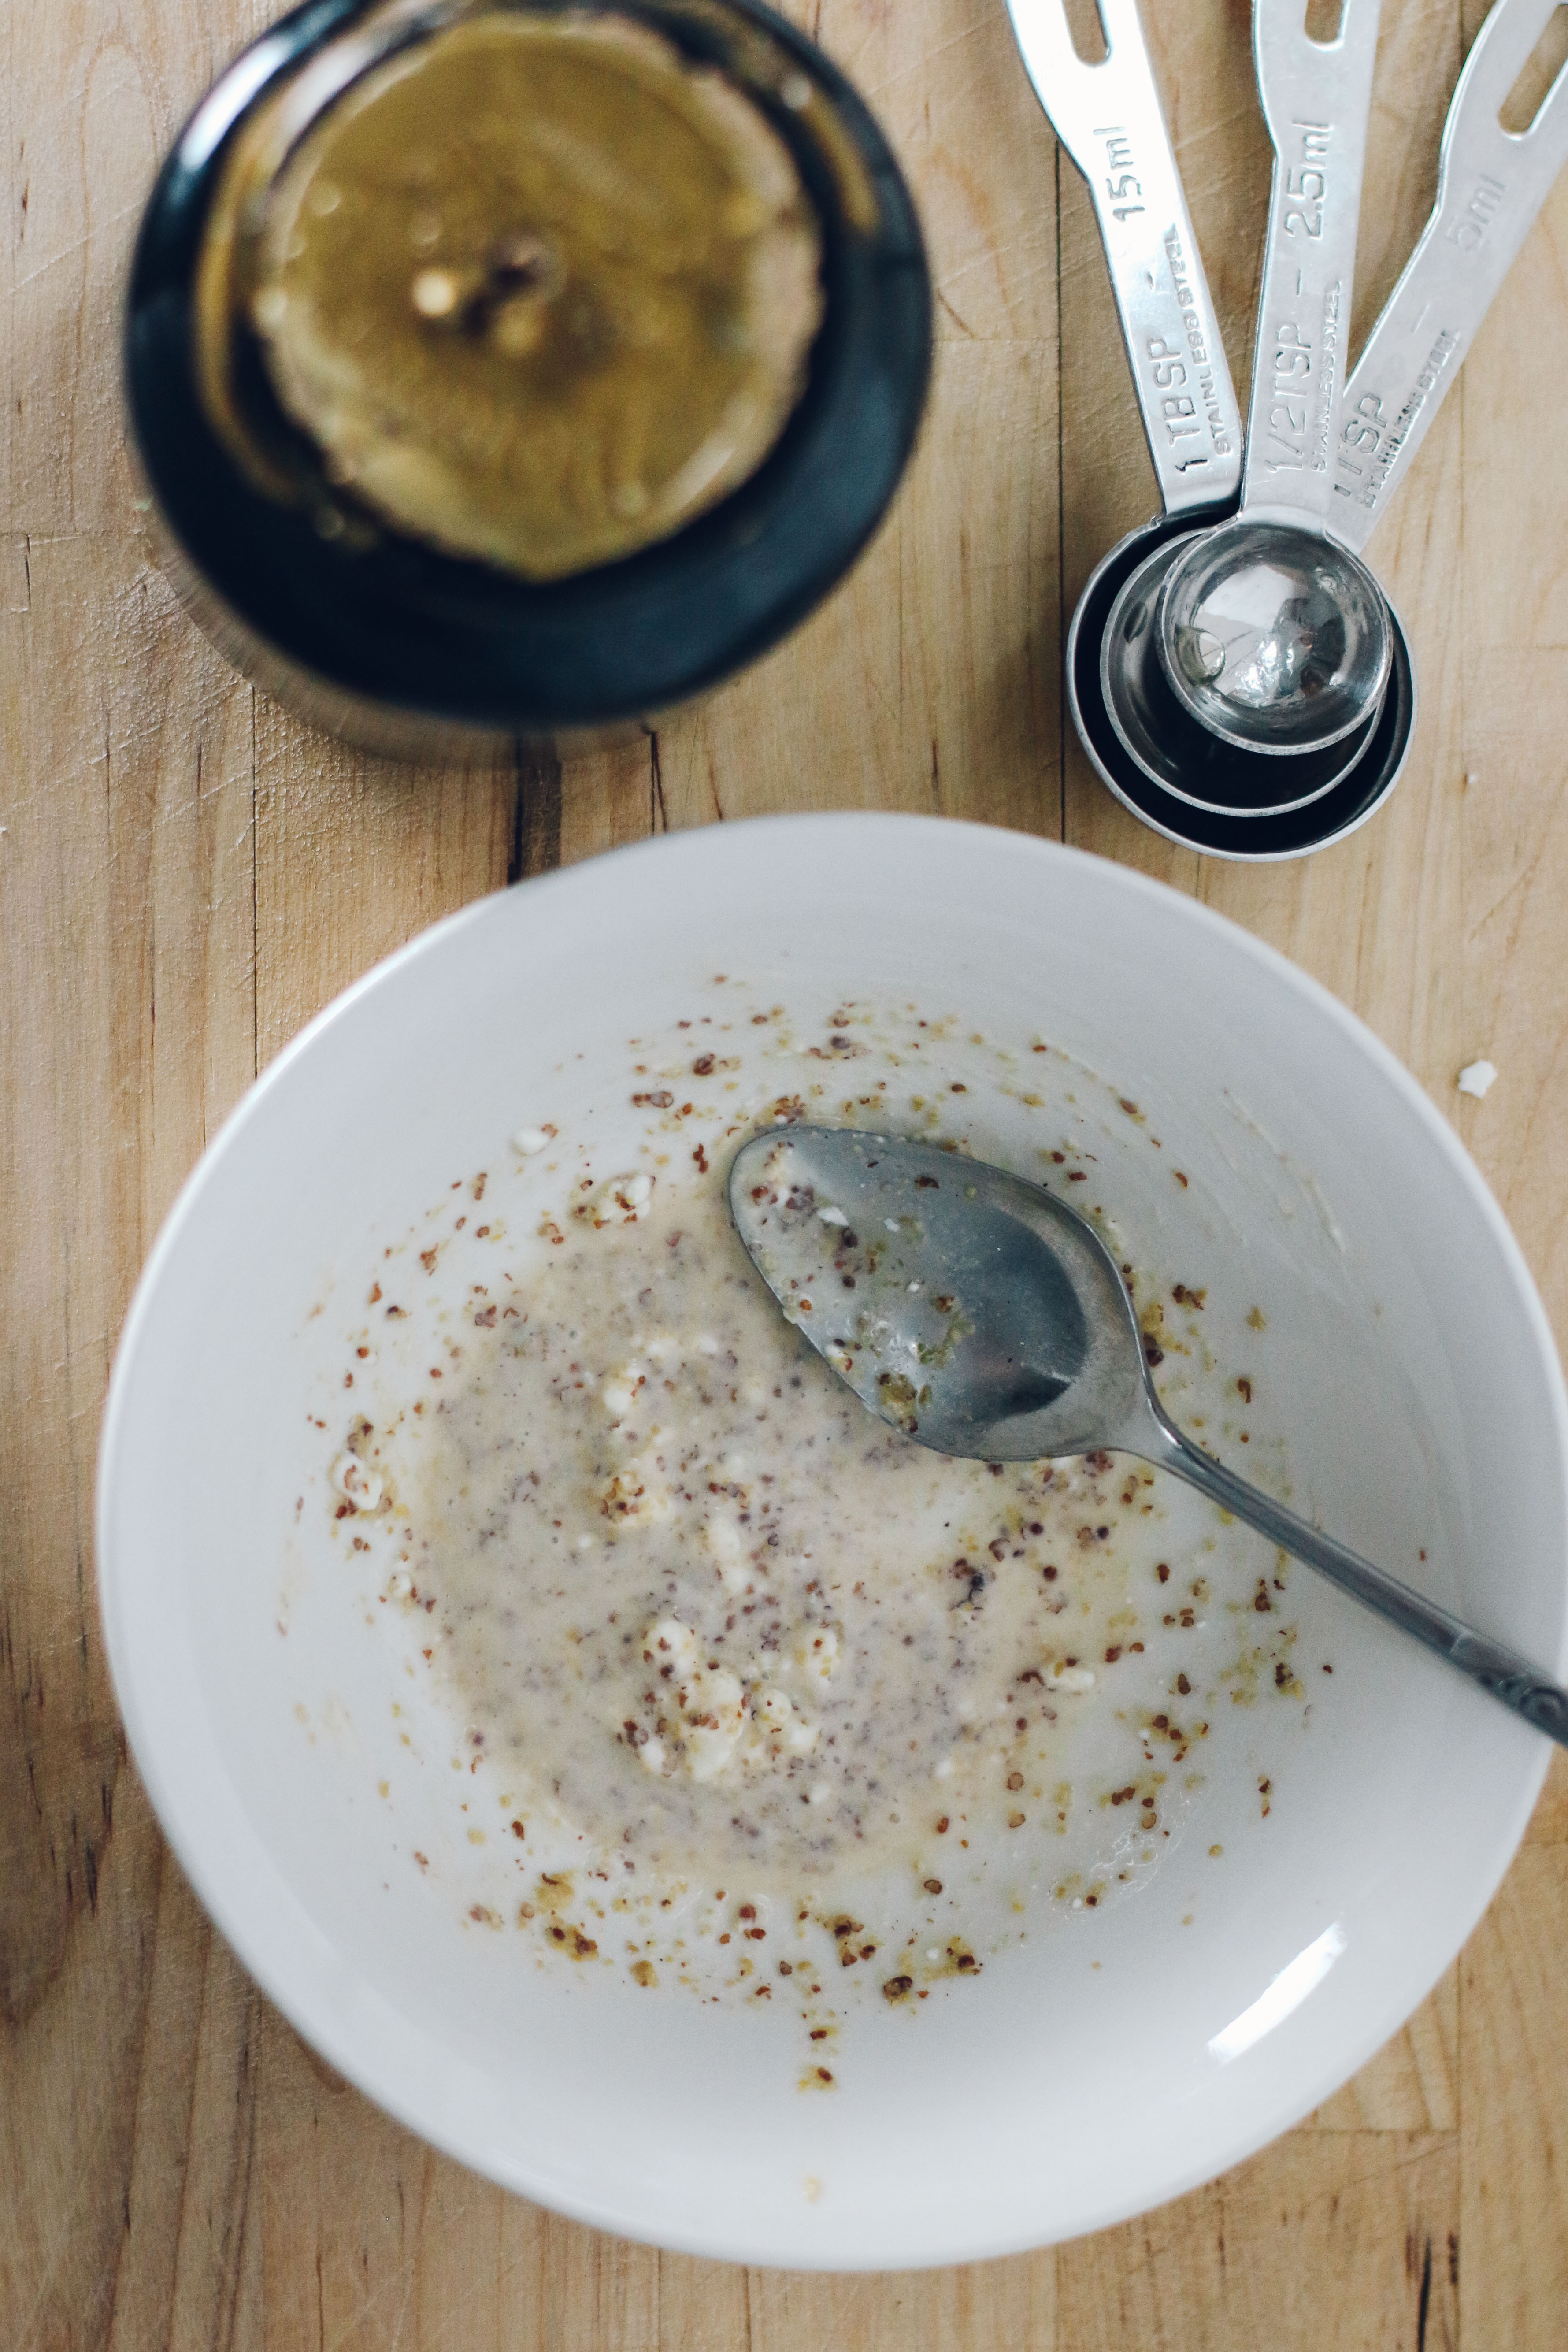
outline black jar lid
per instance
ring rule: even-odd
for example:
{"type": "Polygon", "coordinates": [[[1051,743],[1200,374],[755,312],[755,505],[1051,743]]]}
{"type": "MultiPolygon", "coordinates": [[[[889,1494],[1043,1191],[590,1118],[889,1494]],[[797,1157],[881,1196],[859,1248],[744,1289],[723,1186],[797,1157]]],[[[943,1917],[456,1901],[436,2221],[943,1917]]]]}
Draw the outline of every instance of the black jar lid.
{"type": "MultiPolygon", "coordinates": [[[[255,486],[216,429],[198,391],[195,299],[196,270],[230,141],[252,108],[322,49],[380,12],[377,0],[308,0],[233,61],[190,118],[153,188],[135,247],[127,313],[127,382],[133,437],[190,603],[238,664],[289,697],[289,680],[305,686],[307,703],[384,712],[450,733],[548,737],[651,715],[710,688],[775,644],[834,587],[874,531],[896,488],[916,436],[931,371],[931,292],[917,213],[884,137],[851,86],[807,37],[754,0],[524,0],[531,13],[606,13],[649,25],[692,62],[717,68],[747,97],[784,142],[819,220],[824,310],[801,395],[772,452],[741,486],[668,539],[594,570],[542,584],[425,546],[385,528],[325,538],[308,506],[273,499],[255,486]]],[[[457,13],[437,3],[401,19],[400,38],[420,39],[457,13]]]]}

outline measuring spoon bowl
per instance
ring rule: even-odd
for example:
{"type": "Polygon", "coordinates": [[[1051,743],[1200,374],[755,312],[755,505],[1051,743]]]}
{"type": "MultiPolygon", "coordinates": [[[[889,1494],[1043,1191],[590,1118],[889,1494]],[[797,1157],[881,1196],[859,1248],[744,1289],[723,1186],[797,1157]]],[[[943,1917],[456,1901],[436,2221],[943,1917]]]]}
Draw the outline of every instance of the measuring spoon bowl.
{"type": "Polygon", "coordinates": [[[1349,772],[1366,747],[1377,720],[1375,709],[1354,732],[1290,757],[1262,757],[1210,730],[1174,692],[1163,656],[1159,624],[1165,583],[1193,542],[1184,537],[1152,549],[1124,582],[1110,607],[1100,647],[1100,688],[1107,712],[1124,750],[1152,782],[1191,806],[1221,814],[1261,817],[1288,814],[1325,795],[1349,772]]]}
{"type": "Polygon", "coordinates": [[[1402,625],[1391,607],[1394,635],[1393,669],[1383,706],[1364,751],[1332,791],[1297,811],[1268,817],[1218,814],[1181,800],[1148,776],[1130,756],[1112,723],[1100,683],[1100,649],[1110,611],[1124,583],[1154,547],[1188,532],[1205,517],[1163,516],[1131,533],[1107,553],[1089,578],[1069,625],[1066,662],[1068,706],[1077,733],[1097,774],[1131,814],[1174,844],[1239,863],[1278,862],[1306,855],[1343,839],[1372,816],[1391,793],[1404,770],[1417,707],[1413,666],[1402,625]]]}
{"type": "Polygon", "coordinates": [[[1335,37],[1321,41],[1308,27],[1306,0],[1254,0],[1253,43],[1260,106],[1275,155],[1260,292],[1240,513],[1206,544],[1194,543],[1170,572],[1158,637],[1173,692],[1196,719],[1233,745],[1264,757],[1301,753],[1346,740],[1373,719],[1388,681],[1392,635],[1380,588],[1363,564],[1331,536],[1333,441],[1350,323],[1361,195],[1381,0],[1344,0],[1335,37]]]}
{"type": "Polygon", "coordinates": [[[1159,601],[1155,635],[1172,693],[1190,716],[1221,740],[1256,757],[1295,759],[1333,748],[1364,731],[1382,701],[1394,656],[1386,599],[1364,562],[1315,529],[1242,515],[1186,545],[1167,568],[1159,601]]]}

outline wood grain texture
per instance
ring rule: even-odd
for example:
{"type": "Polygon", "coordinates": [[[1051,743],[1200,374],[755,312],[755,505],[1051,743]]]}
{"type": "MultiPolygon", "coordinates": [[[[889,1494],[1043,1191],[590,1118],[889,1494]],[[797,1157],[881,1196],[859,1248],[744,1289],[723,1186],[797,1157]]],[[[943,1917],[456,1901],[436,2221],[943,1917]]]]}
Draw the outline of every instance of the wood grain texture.
{"type": "MultiPolygon", "coordinates": [[[[152,1236],[205,1140],[268,1059],[340,988],[427,923],[488,890],[658,830],[789,808],[911,808],[1061,835],[1203,896],[1317,973],[1404,1055],[1473,1149],[1512,1218],[1560,1335],[1568,1328],[1568,752],[1567,186],[1553,196],[1373,550],[1418,652],[1424,704],[1408,774],[1372,826],[1317,860],[1248,872],[1172,848],[1126,818],[1094,781],[1063,719],[1060,640],[1083,580],[1110,541],[1151,513],[1154,497],[1089,207],[1017,69],[1001,0],[795,0],[791,11],[847,66],[889,126],[922,205],[938,286],[938,367],[923,442],[893,515],[846,587],[790,642],[724,691],[621,749],[566,765],[535,751],[467,770],[405,769],[324,743],[237,679],[182,617],[153,562],[122,439],[115,312],[137,215],[155,164],[213,71],[271,14],[264,0],[62,0],[5,16],[0,433],[0,2352],[1306,2352],[1329,2343],[1380,2352],[1558,2352],[1568,2336],[1568,1759],[1557,1759],[1524,1849],[1467,1953],[1397,2038],[1304,2125],[1233,2174],[1155,2214],[1069,2248],[972,2269],[847,2280],[743,2272],[615,2242],[508,2197],[427,2150],[337,2080],[253,1988],[203,1916],[162,1841],[124,1750],[92,1607],[91,1492],[98,1419],[116,1334],[152,1236]],[[1501,1074],[1484,1103],[1456,1096],[1457,1069],[1485,1053],[1501,1074]]],[[[1144,10],[1237,381],[1248,366],[1268,155],[1249,83],[1247,0],[1144,0],[1144,10]]],[[[1386,0],[1355,310],[1369,322],[1430,202],[1441,113],[1481,0],[1386,0]]]]}

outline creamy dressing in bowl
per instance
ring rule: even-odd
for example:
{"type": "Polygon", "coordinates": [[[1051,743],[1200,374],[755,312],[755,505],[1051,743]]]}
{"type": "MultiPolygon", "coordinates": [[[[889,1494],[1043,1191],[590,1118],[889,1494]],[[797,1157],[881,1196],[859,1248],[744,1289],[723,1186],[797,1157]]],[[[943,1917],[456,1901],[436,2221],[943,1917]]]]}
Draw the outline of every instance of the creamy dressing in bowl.
{"type": "MultiPolygon", "coordinates": [[[[469,1918],[528,1928],[545,1953],[609,1962],[608,1925],[639,1983],[671,1967],[683,1981],[754,1998],[783,1923],[837,1935],[837,1958],[897,2001],[1024,1934],[1054,1908],[1098,1908],[1159,1866],[1196,1801],[1217,1711],[1303,1697],[1283,1562],[1189,1492],[1124,1455],[998,1465],[939,1456],[870,1416],[778,1312],[731,1229],[723,1181],[731,1151],[758,1126],[878,1114],[965,1150],[973,1112],[999,1085],[1041,1129],[1027,1172],[1077,1191],[1121,1255],[1153,1362],[1198,1426],[1250,1406],[1254,1383],[1216,1365],[1205,1337],[1205,1287],[1134,1263],[1099,1197],[1099,1129],[1162,1153],[1136,1104],[1042,1045],[1021,1057],[948,1021],[846,1005],[820,1040],[778,1007],[696,1024],[703,1036],[631,1040],[615,1173],[603,1174],[605,1138],[546,1122],[517,1132],[505,1171],[464,1179],[384,1261],[353,1350],[354,1402],[323,1497],[335,1532],[380,1572],[376,1603],[411,1631],[404,1661],[449,1723],[469,1807],[478,1778],[499,1797],[512,1851],[469,1918]]],[[[1262,1475],[1284,1478],[1277,1445],[1262,1475]]]]}

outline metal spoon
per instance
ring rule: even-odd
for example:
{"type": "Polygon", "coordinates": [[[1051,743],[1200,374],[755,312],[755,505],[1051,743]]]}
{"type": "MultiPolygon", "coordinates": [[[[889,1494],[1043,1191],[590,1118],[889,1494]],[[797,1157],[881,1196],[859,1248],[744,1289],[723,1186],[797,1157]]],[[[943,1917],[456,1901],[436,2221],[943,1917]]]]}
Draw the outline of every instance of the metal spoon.
{"type": "MultiPolygon", "coordinates": [[[[1341,542],[1359,550],[1394,493],[1527,232],[1568,156],[1568,74],[1561,75],[1526,132],[1504,133],[1497,121],[1500,107],[1553,13],[1554,0],[1497,0],[1470,48],[1443,132],[1437,205],[1352,376],[1341,405],[1334,527],[1341,542]],[[1363,480],[1348,471],[1345,458],[1371,467],[1363,480]],[[1348,509],[1347,488],[1358,494],[1359,511],[1348,509]]],[[[1124,539],[1097,566],[1073,615],[1067,642],[1066,677],[1069,709],[1089,757],[1109,790],[1140,820],[1175,843],[1245,862],[1279,861],[1338,843],[1374,814],[1402,773],[1415,723],[1415,681],[1409,649],[1394,612],[1393,679],[1365,748],[1327,793],[1289,809],[1262,808],[1188,788],[1188,772],[1162,784],[1129,751],[1127,738],[1142,722],[1135,701],[1121,727],[1114,723],[1101,676],[1101,651],[1119,593],[1154,548],[1183,534],[1184,519],[1166,515],[1124,539]]],[[[1156,658],[1159,677],[1147,700],[1175,700],[1156,658]]]]}
{"type": "Polygon", "coordinates": [[[1359,551],[1393,499],[1508,271],[1568,157],[1568,66],[1563,67],[1530,125],[1521,133],[1503,130],[1499,113],[1555,11],[1559,0],[1497,0],[1472,45],[1456,86],[1442,135],[1435,207],[1344,390],[1334,467],[1333,533],[1347,547],[1359,551]]]}
{"type": "Polygon", "coordinates": [[[1060,0],[1008,0],[1022,60],[1059,140],[1086,178],[1095,207],[1163,513],[1118,544],[1095,570],[1074,613],[1066,649],[1068,703],[1080,737],[1109,788],[1153,828],[1228,856],[1287,857],[1354,828],[1390,788],[1405,754],[1413,707],[1407,651],[1395,625],[1395,728],[1378,718],[1329,752],[1296,761],[1287,780],[1254,753],[1225,741],[1188,712],[1165,681],[1146,604],[1117,599],[1125,583],[1167,543],[1233,506],[1241,471],[1240,416],[1134,0],[1097,0],[1108,52],[1099,64],[1085,64],[1074,48],[1060,0]],[[1137,652],[1120,667],[1125,690],[1113,702],[1101,676],[1101,652],[1112,612],[1137,652]],[[1193,429],[1201,415],[1208,440],[1193,429]]]}
{"type": "Polygon", "coordinates": [[[915,1141],[853,1130],[799,1126],[761,1133],[738,1150],[728,1181],[731,1211],[741,1240],[787,1317],[872,1412],[923,1445],[968,1459],[1031,1460],[1103,1449],[1131,1453],[1176,1475],[1444,1658],[1524,1718],[1568,1747],[1568,1695],[1518,1654],[1485,1637],[1247,1485],[1183,1434],[1163,1412],[1150,1379],[1131,1301],[1114,1260],[1090,1224],[1047,1192],[1007,1172],[915,1141]]]}
{"type": "Polygon", "coordinates": [[[1231,503],[1241,475],[1241,417],[1134,0],[1096,0],[1108,52],[1098,64],[1087,64],[1074,47],[1062,0],[1007,0],[1016,40],[1034,89],[1061,143],[1083,174],[1091,195],[1163,508],[1169,516],[1231,503]]]}
{"type": "MultiPolygon", "coordinates": [[[[1187,535],[1157,546],[1142,556],[1113,600],[1100,640],[1100,674],[1105,708],[1119,740],[1144,774],[1172,798],[1197,810],[1255,818],[1287,815],[1306,809],[1330,793],[1363,757],[1377,724],[1375,709],[1352,731],[1285,759],[1260,757],[1210,730],[1176,691],[1162,644],[1163,591],[1194,539],[1187,535]]],[[[1229,530],[1223,522],[1204,541],[1229,530]]]]}
{"type": "Polygon", "coordinates": [[[1241,510],[1234,519],[1172,551],[1158,605],[1159,649],[1174,694],[1198,721],[1239,749],[1275,757],[1320,751],[1364,728],[1381,702],[1392,663],[1392,635],[1383,593],[1363,563],[1331,538],[1337,412],[1348,366],[1352,277],[1381,0],[1345,0],[1337,39],[1320,44],[1305,31],[1305,0],[1257,0],[1253,41],[1261,107],[1275,151],[1268,235],[1264,259],[1241,510]]]}

